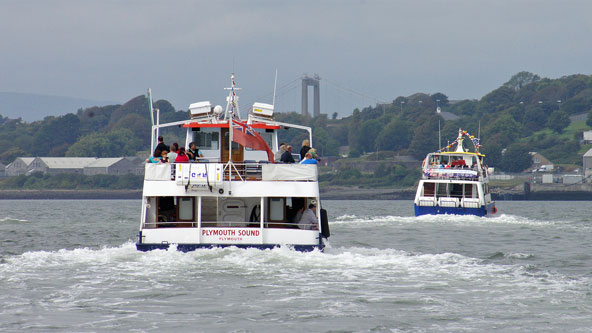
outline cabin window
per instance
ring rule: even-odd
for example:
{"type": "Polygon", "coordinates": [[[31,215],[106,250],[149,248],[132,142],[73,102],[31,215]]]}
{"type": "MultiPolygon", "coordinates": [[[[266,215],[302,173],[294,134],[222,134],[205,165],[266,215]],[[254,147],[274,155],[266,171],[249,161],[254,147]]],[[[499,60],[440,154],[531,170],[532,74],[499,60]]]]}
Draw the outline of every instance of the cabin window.
{"type": "Polygon", "coordinates": [[[453,197],[457,197],[459,198],[463,196],[463,184],[450,184],[450,196],[453,197]]]}
{"type": "MultiPolygon", "coordinates": [[[[270,133],[266,132],[262,133],[258,131],[258,132],[264,140],[270,149],[272,149],[272,143],[273,133],[270,133]]],[[[245,147],[245,150],[247,151],[251,151],[254,149],[247,147],[245,147]]]]}
{"type": "Polygon", "coordinates": [[[201,130],[193,133],[193,142],[195,142],[198,149],[207,150],[218,150],[220,145],[219,144],[219,132],[217,131],[213,132],[209,131],[201,130]]]}
{"type": "Polygon", "coordinates": [[[269,210],[269,221],[284,221],[285,219],[285,198],[269,198],[269,206],[268,204],[269,210]]]}
{"type": "Polygon", "coordinates": [[[448,197],[448,193],[447,184],[445,183],[437,183],[437,197],[448,197]]]}
{"type": "Polygon", "coordinates": [[[423,193],[424,191],[423,196],[433,197],[434,196],[435,188],[435,183],[430,183],[426,182],[425,184],[424,182],[423,193]]]}
{"type": "Polygon", "coordinates": [[[215,197],[201,197],[201,219],[202,227],[210,227],[217,226],[218,216],[218,199],[215,197]]]}
{"type": "Polygon", "coordinates": [[[476,185],[472,184],[465,184],[464,187],[464,197],[467,198],[472,198],[476,197],[476,185]]]}
{"type": "Polygon", "coordinates": [[[180,221],[195,221],[195,212],[194,197],[177,197],[178,219],[180,221]]]}

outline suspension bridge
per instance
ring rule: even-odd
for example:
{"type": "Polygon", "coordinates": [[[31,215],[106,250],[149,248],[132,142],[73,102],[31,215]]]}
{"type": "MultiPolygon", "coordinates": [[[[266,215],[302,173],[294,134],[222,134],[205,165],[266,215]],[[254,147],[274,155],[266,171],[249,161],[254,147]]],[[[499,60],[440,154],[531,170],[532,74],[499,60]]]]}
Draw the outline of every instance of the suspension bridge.
{"type": "MultiPolygon", "coordinates": [[[[326,77],[322,77],[317,74],[313,75],[303,74],[301,76],[280,82],[278,82],[275,94],[275,108],[276,112],[296,112],[305,115],[317,116],[320,114],[326,114],[331,118],[336,112],[339,117],[350,116],[355,108],[362,109],[369,106],[373,106],[391,102],[336,82],[331,79],[326,77]]],[[[273,96],[273,90],[267,94],[259,97],[257,101],[266,100],[272,100],[273,96]]]]}

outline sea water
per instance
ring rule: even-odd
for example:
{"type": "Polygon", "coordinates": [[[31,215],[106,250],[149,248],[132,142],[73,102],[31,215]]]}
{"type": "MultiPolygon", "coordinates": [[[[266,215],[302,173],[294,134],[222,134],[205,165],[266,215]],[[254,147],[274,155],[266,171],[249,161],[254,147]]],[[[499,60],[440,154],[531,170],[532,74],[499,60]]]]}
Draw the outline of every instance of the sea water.
{"type": "Polygon", "coordinates": [[[592,202],[498,202],[498,215],[492,218],[464,216],[413,216],[413,204],[409,201],[322,201],[329,214],[332,235],[325,252],[300,253],[284,248],[265,250],[228,248],[200,250],[188,253],[169,251],[137,252],[134,244],[139,226],[140,202],[135,200],[89,200],[13,201],[3,200],[0,204],[0,331],[73,332],[138,331],[188,332],[592,332],[592,202]]]}

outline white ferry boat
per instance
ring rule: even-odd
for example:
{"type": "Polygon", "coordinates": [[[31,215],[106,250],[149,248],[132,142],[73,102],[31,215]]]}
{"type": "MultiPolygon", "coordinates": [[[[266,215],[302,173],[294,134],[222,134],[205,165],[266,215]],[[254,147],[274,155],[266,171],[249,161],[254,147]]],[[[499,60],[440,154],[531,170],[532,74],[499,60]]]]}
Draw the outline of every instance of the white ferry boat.
{"type": "Polygon", "coordinates": [[[214,106],[208,101],[194,103],[189,106],[190,120],[152,125],[152,152],[161,128],[178,126],[186,130],[185,148],[193,141],[203,156],[194,163],[147,163],[145,169],[140,229],[137,244],[137,250],[167,249],[173,244],[179,251],[189,251],[202,248],[233,246],[239,247],[272,248],[280,246],[287,246],[300,251],[322,250],[329,231],[326,211],[320,206],[317,165],[307,164],[282,164],[274,162],[273,154],[278,151],[278,132],[288,129],[305,130],[312,146],[312,130],[308,127],[274,121],[274,105],[255,102],[246,120],[241,120],[233,74],[225,111],[221,106],[214,106]],[[304,224],[300,218],[307,208],[315,213],[314,223],[304,224]]]}
{"type": "Polygon", "coordinates": [[[430,214],[447,214],[489,216],[497,212],[494,201],[492,201],[489,189],[489,173],[493,171],[484,165],[484,155],[479,152],[479,139],[471,135],[466,131],[459,129],[458,137],[453,143],[442,149],[427,155],[422,164],[422,177],[419,182],[414,202],[415,216],[430,214]],[[466,141],[470,142],[466,149],[462,144],[466,141]]]}

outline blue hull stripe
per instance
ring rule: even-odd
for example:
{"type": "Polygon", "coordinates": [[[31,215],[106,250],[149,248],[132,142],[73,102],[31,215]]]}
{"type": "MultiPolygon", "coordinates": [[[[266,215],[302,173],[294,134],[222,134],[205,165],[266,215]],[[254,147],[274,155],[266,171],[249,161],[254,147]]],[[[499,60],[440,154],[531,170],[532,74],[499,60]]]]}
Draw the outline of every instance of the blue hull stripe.
{"type": "Polygon", "coordinates": [[[485,216],[492,216],[493,203],[487,206],[488,207],[482,206],[479,208],[448,207],[432,206],[417,206],[415,203],[414,208],[415,212],[415,216],[426,215],[438,215],[442,214],[463,215],[473,215],[482,217],[485,216]]]}
{"type": "MultiPolygon", "coordinates": [[[[182,252],[186,252],[193,251],[198,249],[219,248],[230,247],[247,248],[272,249],[281,246],[278,244],[177,244],[177,250],[182,252]]],[[[168,249],[170,244],[158,244],[136,243],[137,250],[146,252],[147,251],[155,250],[160,249],[168,249]]],[[[309,252],[319,248],[322,250],[323,246],[315,245],[288,245],[292,248],[297,251],[305,252],[309,252]]]]}

